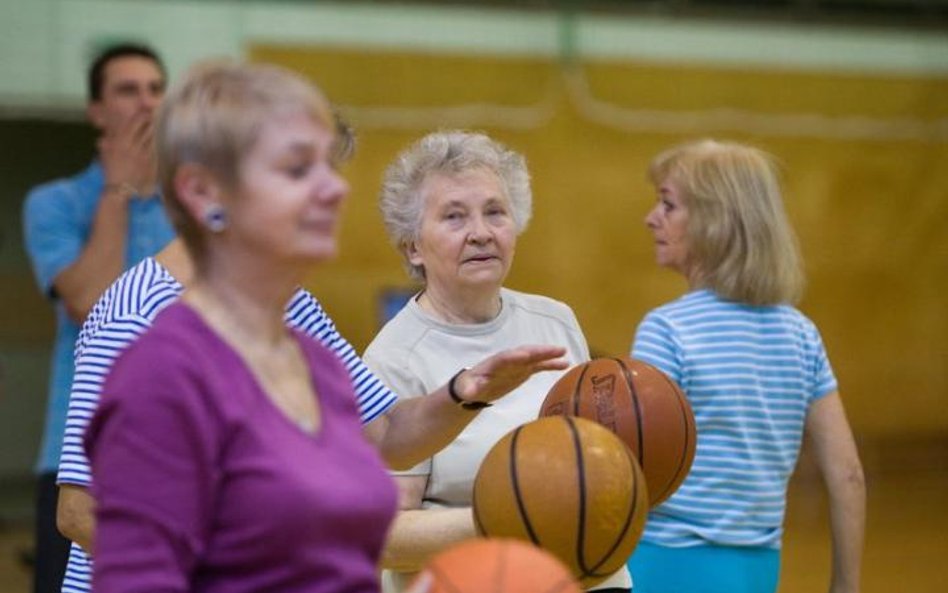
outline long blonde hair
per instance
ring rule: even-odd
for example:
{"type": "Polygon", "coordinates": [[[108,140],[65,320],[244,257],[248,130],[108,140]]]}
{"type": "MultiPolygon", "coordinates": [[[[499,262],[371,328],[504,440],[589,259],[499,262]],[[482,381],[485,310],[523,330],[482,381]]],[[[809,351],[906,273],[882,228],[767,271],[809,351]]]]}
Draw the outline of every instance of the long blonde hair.
{"type": "Polygon", "coordinates": [[[667,181],[674,184],[688,210],[688,264],[694,268],[697,285],[713,290],[725,299],[756,305],[796,303],[803,294],[804,278],[797,240],[784,209],[774,157],[759,149],[738,143],[700,140],[677,146],[656,156],[649,167],[649,177],[656,187],[667,181]]]}

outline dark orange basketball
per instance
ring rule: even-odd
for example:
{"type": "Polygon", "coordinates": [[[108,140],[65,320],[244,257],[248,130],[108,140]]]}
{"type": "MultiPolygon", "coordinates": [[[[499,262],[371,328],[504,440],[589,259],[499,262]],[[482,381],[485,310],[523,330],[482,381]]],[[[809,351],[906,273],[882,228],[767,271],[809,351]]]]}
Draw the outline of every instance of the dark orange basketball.
{"type": "Polygon", "coordinates": [[[639,360],[628,358],[598,358],[571,368],[553,385],[541,408],[540,416],[569,415],[593,420],[612,430],[631,448],[645,476],[652,508],[670,497],[686,477],[694,458],[696,442],[696,429],[692,409],[678,386],[656,367],[639,360]]]}
{"type": "Polygon", "coordinates": [[[629,449],[613,433],[593,422],[581,418],[552,417],[537,420],[516,428],[498,441],[485,457],[476,476],[473,493],[474,520],[479,533],[494,537],[511,537],[531,542],[554,554],[585,587],[598,584],[624,565],[641,536],[648,510],[648,497],[644,478],[629,449]]]}
{"type": "Polygon", "coordinates": [[[428,593],[581,593],[580,586],[562,563],[549,553],[531,544],[513,539],[491,539],[475,538],[453,545],[431,558],[425,567],[432,577],[432,585],[428,593]]]}

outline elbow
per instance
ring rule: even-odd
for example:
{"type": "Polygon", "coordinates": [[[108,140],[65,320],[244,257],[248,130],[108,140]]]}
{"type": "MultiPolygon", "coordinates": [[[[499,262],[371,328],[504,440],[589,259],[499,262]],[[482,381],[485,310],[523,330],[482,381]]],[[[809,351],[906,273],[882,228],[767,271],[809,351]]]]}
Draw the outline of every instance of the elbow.
{"type": "Polygon", "coordinates": [[[364,437],[375,446],[387,467],[392,470],[399,471],[409,470],[428,456],[419,454],[419,449],[411,443],[406,443],[404,439],[398,439],[398,430],[393,430],[390,418],[391,414],[383,414],[372,421],[364,427],[364,437]]]}
{"type": "Polygon", "coordinates": [[[851,486],[853,488],[865,494],[866,486],[866,480],[862,464],[857,460],[853,464],[846,476],[846,480],[851,486]]]}
{"type": "Polygon", "coordinates": [[[73,542],[77,541],[79,536],[79,526],[73,514],[61,504],[57,507],[56,521],[56,525],[59,532],[67,539],[73,542]]]}
{"type": "Polygon", "coordinates": [[[94,508],[91,497],[87,495],[85,491],[80,491],[74,486],[61,485],[59,489],[59,497],[56,513],[56,525],[59,532],[67,539],[85,548],[89,541],[94,518],[94,508]]]}
{"type": "Polygon", "coordinates": [[[858,458],[851,461],[847,464],[836,474],[831,482],[831,494],[835,494],[835,497],[848,501],[864,500],[866,493],[866,481],[864,471],[861,463],[858,458]]]}
{"type": "Polygon", "coordinates": [[[91,309],[91,304],[83,302],[78,302],[78,299],[63,299],[63,303],[66,314],[72,321],[81,326],[83,324],[91,309]]]}

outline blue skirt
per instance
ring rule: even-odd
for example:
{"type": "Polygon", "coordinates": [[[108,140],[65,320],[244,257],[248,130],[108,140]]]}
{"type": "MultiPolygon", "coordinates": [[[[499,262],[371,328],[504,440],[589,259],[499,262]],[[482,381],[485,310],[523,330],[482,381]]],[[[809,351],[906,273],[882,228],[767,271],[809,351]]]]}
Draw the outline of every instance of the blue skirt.
{"type": "Polygon", "coordinates": [[[633,581],[633,593],[775,593],[778,585],[780,565],[780,550],[771,548],[706,545],[674,548],[640,542],[628,563],[633,581]]]}

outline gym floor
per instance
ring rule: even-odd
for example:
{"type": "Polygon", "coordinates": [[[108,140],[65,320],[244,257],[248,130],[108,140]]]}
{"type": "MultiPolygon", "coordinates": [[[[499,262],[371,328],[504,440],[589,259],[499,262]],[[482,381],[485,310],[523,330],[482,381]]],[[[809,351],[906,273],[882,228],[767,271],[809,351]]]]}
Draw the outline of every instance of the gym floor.
{"type": "MultiPolygon", "coordinates": [[[[948,488],[948,438],[908,443],[903,441],[879,443],[875,446],[860,444],[867,475],[868,489],[867,532],[863,571],[863,593],[926,592],[948,591],[948,488]]],[[[791,484],[786,525],[780,593],[818,593],[825,590],[830,568],[830,547],[827,511],[820,480],[804,458],[791,484]]],[[[0,524],[0,593],[28,593],[31,581],[29,567],[23,564],[23,558],[31,543],[30,526],[22,519],[23,497],[0,491],[0,503],[6,507],[16,506],[20,519],[4,519],[0,524]]],[[[10,516],[9,508],[0,507],[0,517],[10,516]]]]}

